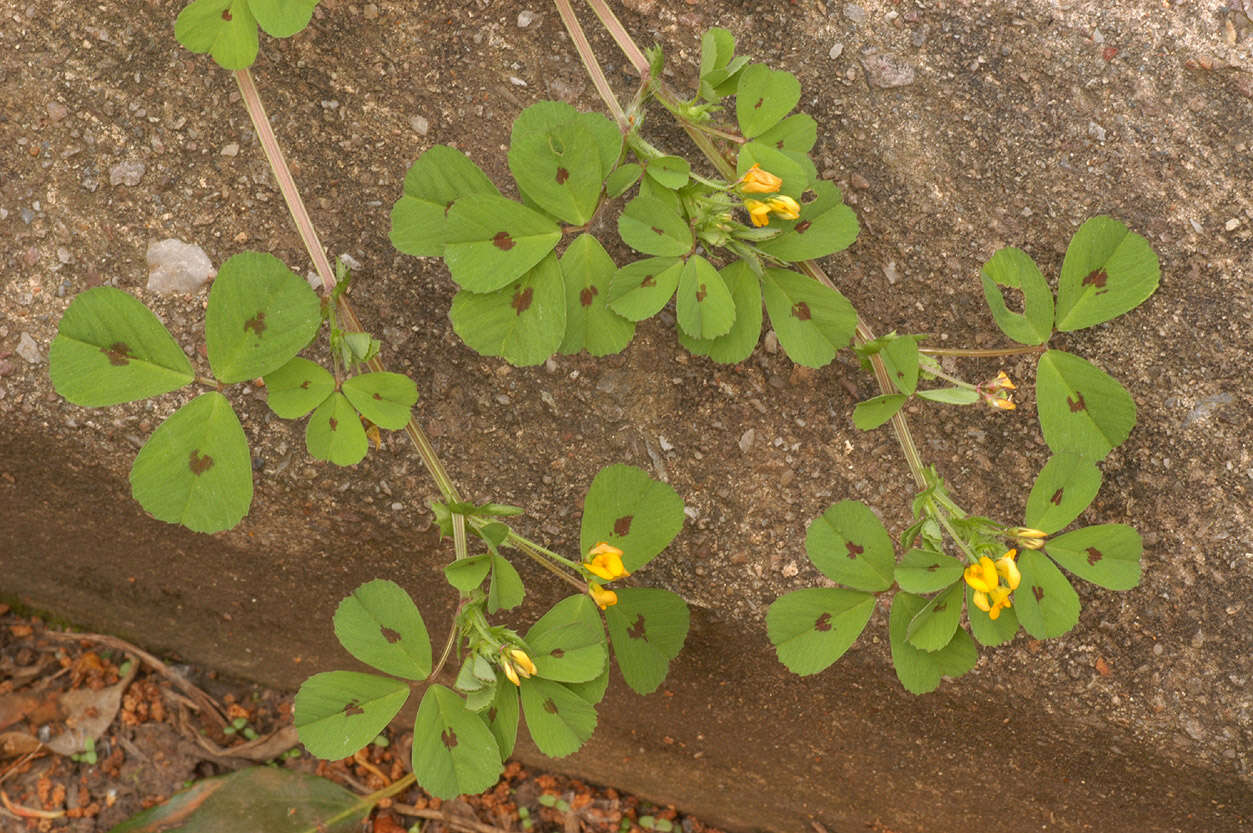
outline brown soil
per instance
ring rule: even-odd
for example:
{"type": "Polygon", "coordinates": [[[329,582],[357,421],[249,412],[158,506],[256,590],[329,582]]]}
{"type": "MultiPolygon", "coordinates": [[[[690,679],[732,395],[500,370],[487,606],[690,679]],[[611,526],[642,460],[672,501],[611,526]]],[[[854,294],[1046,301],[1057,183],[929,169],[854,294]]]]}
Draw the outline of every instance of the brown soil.
{"type": "MultiPolygon", "coordinates": [[[[687,806],[730,828],[796,829],[813,819],[838,829],[942,830],[1011,818],[1023,829],[1246,829],[1253,740],[1249,443],[1253,254],[1253,26],[1235,2],[1195,9],[1132,1],[861,2],[864,23],[843,2],[629,2],[622,18],[639,43],[663,43],[678,87],[691,85],[700,31],[716,23],[734,30],[744,51],[801,77],[804,107],[821,124],[818,169],[843,187],[863,223],[858,243],[824,265],[876,331],[932,332],[946,346],[1000,345],[976,276],[997,247],[1020,246],[1054,277],[1071,234],[1086,217],[1109,212],[1149,239],[1162,260],[1162,288],[1145,306],[1115,323],[1053,340],[1119,376],[1139,404],[1139,427],[1104,464],[1105,486],[1085,521],[1134,523],[1146,539],[1144,584],[1123,595],[1081,584],[1084,614],[1071,635],[1043,644],[1021,637],[930,698],[904,696],[890,672],[882,611],[843,664],[811,680],[785,677],[761,637],[765,607],[783,591],[816,583],[801,546],[806,523],[835,499],[865,499],[895,532],[904,526],[912,486],[886,429],[862,435],[851,428],[852,403],[876,392],[850,357],[810,373],[764,343],[742,366],[722,367],[682,352],[667,321],[647,322],[620,358],[559,357],[544,368],[518,369],[473,354],[457,340],[446,317],[453,287],[440,263],[398,255],[387,242],[388,214],[409,163],[432,143],[456,143],[503,186],[509,122],[529,102],[548,96],[599,109],[554,11],[543,3],[444,0],[359,4],[324,0],[309,32],[283,43],[265,39],[254,75],[327,248],[362,262],[352,302],[384,343],[384,363],[419,381],[418,415],[467,494],[526,506],[522,530],[564,551],[577,545],[578,501],[600,465],[627,461],[667,478],[685,499],[691,520],[674,549],[639,579],[678,591],[695,607],[693,641],[667,697],[611,697],[602,737],[563,766],[687,806]],[[866,48],[892,52],[916,69],[915,83],[890,90],[868,86],[861,59],[866,48]],[[1013,787],[988,808],[976,797],[998,760],[1013,787]],[[540,17],[524,30],[516,18],[528,6],[540,17]]],[[[344,662],[330,640],[329,613],[346,590],[377,575],[422,588],[447,556],[423,506],[435,491],[398,437],[351,471],[308,462],[300,427],[272,419],[259,392],[245,394],[239,410],[258,462],[253,513],[236,531],[206,539],[149,520],[131,503],[125,477],[137,446],[180,399],[89,412],[52,394],[46,368],[13,354],[26,332],[45,356],[59,316],[75,292],[106,282],[136,292],[188,347],[200,344],[204,297],[159,298],[145,292],[147,242],[173,236],[203,245],[215,264],[246,247],[269,251],[302,272],[307,263],[229,76],[178,47],[171,32],[180,2],[0,2],[0,238],[5,241],[0,294],[0,529],[0,592],[89,625],[281,687],[344,662]],[[138,186],[109,185],[109,167],[133,159],[147,166],[138,186]]],[[[1046,455],[1028,393],[1014,414],[926,406],[909,413],[923,452],[971,511],[1014,520],[1046,455]]],[[[988,378],[1001,369],[1030,386],[1030,359],[960,364],[966,378],[988,378]]],[[[617,90],[628,95],[632,81],[612,43],[593,38],[617,90]]],[[[430,621],[448,601],[432,590],[423,603],[430,621]]],[[[556,592],[526,573],[539,600],[556,592]]]]}

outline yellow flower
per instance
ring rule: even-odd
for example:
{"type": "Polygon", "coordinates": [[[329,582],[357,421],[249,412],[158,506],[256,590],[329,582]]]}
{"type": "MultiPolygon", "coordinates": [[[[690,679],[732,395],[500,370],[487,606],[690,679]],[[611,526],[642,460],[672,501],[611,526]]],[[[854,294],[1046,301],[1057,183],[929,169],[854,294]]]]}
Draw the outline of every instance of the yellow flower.
{"type": "Polygon", "coordinates": [[[589,594],[600,609],[604,610],[616,604],[618,600],[617,595],[614,591],[605,589],[600,585],[593,582],[589,582],[588,589],[589,594]]]}
{"type": "Polygon", "coordinates": [[[769,216],[771,209],[767,203],[752,199],[746,199],[743,206],[748,210],[752,224],[756,227],[766,226],[769,222],[769,216]]]}
{"type": "Polygon", "coordinates": [[[1026,549],[1036,550],[1041,549],[1044,545],[1044,539],[1047,538],[1047,533],[1037,529],[1022,527],[1016,527],[1006,530],[1008,536],[1014,539],[1019,547],[1026,549]]]}
{"type": "Polygon", "coordinates": [[[629,575],[622,562],[623,551],[604,542],[598,542],[598,544],[588,552],[588,559],[583,565],[588,571],[606,581],[610,581],[629,575]]]}
{"type": "Polygon", "coordinates": [[[741,179],[741,192],[764,194],[777,192],[782,184],[782,180],[777,176],[761,169],[758,164],[754,164],[744,175],[741,179]]]}
{"type": "Polygon", "coordinates": [[[999,575],[1005,582],[1010,592],[1017,589],[1021,581],[1021,574],[1015,562],[1016,549],[1009,549],[996,563],[996,568],[999,575]]]}
{"type": "Polygon", "coordinates": [[[1012,607],[1011,593],[1018,588],[1021,582],[1021,574],[1016,564],[1015,557],[1018,551],[1010,549],[999,559],[994,562],[989,556],[981,556],[978,564],[967,566],[963,574],[966,582],[973,590],[972,601],[975,606],[988,614],[990,619],[995,620],[999,617],[1001,610],[1012,607]]]}
{"type": "Polygon", "coordinates": [[[790,197],[782,195],[770,198],[767,202],[773,212],[784,219],[791,220],[799,219],[800,205],[790,197]]]}
{"type": "Polygon", "coordinates": [[[536,667],[529,656],[521,649],[502,646],[499,664],[506,677],[516,686],[520,686],[520,678],[529,678],[537,672],[536,667]]]}
{"type": "Polygon", "coordinates": [[[989,389],[994,390],[1015,390],[1016,387],[1005,373],[1004,371],[1000,371],[995,379],[989,384],[989,389]]]}
{"type": "Polygon", "coordinates": [[[965,568],[964,574],[965,582],[976,591],[986,593],[990,592],[998,586],[999,582],[996,565],[989,557],[983,555],[977,565],[970,565],[965,568]]]}

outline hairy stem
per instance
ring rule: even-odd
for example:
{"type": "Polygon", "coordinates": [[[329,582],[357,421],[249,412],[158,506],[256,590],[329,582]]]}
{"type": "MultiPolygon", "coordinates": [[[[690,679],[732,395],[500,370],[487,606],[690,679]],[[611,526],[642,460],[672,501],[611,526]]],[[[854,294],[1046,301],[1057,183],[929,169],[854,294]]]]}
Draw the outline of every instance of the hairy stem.
{"type": "Polygon", "coordinates": [[[614,95],[586,36],[568,0],[554,0],[558,12],[591,81],[623,133],[629,131],[630,123],[625,113],[614,95]]]}
{"type": "Polygon", "coordinates": [[[920,347],[919,352],[927,355],[936,356],[946,355],[960,357],[997,357],[1027,354],[1040,354],[1046,351],[1047,347],[1043,345],[982,349],[946,348],[932,348],[920,347]]]}
{"type": "MultiPolygon", "coordinates": [[[[271,169],[304,245],[327,292],[333,291],[335,286],[334,273],[292,176],[269,120],[255,84],[248,69],[233,72],[243,100],[271,169]]],[[[461,500],[460,495],[426,435],[412,416],[404,429],[445,499],[452,501],[461,500]]],[[[341,294],[336,302],[347,330],[361,331],[365,330],[345,296],[341,294]]],[[[380,372],[385,368],[376,356],[366,363],[372,371],[380,372]]]]}

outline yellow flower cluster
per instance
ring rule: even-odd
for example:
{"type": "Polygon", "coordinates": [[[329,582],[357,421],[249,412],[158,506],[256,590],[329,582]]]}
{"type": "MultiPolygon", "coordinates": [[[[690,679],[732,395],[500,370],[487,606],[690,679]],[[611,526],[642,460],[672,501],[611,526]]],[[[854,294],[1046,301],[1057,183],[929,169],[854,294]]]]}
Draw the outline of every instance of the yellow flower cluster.
{"type": "Polygon", "coordinates": [[[999,559],[994,562],[989,556],[981,556],[978,564],[968,565],[964,572],[964,580],[973,589],[972,599],[975,606],[988,614],[990,619],[995,620],[999,617],[1001,610],[1012,607],[1010,594],[1020,586],[1021,574],[1015,562],[1017,549],[1010,549],[999,559]]]}
{"type": "Polygon", "coordinates": [[[537,668],[527,653],[521,649],[502,646],[499,664],[506,677],[516,686],[520,686],[520,678],[529,678],[537,673],[537,668]]]}
{"type": "MultiPolygon", "coordinates": [[[[599,542],[589,552],[583,566],[588,572],[606,581],[611,581],[631,574],[624,567],[621,550],[604,542],[599,542]]],[[[615,592],[607,589],[595,582],[589,582],[588,591],[595,603],[603,610],[617,603],[617,596],[615,592]]]]}
{"type": "Polygon", "coordinates": [[[977,390],[982,396],[986,404],[994,408],[1004,410],[1014,410],[1016,406],[1012,399],[1012,394],[1005,392],[1014,390],[1017,388],[1002,370],[993,380],[977,386],[977,390]]]}
{"type": "MultiPolygon", "coordinates": [[[[776,195],[765,200],[749,199],[744,200],[744,207],[748,210],[751,221],[755,227],[766,226],[772,213],[789,220],[799,219],[800,206],[793,198],[783,195],[776,195]]],[[[740,190],[746,194],[776,194],[783,184],[781,178],[760,168],[758,164],[754,164],[744,175],[739,182],[740,190]]]]}

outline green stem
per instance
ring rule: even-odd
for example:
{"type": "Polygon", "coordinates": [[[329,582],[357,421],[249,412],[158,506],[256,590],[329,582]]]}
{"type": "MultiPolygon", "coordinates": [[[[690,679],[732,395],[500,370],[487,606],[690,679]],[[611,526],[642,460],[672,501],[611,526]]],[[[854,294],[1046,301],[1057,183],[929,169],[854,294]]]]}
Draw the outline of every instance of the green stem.
{"type": "Polygon", "coordinates": [[[942,510],[933,502],[931,503],[932,513],[932,517],[936,518],[944,528],[950,537],[966,557],[969,563],[974,564],[979,563],[973,552],[968,547],[964,540],[959,537],[956,531],[952,526],[949,520],[947,512],[942,510]]]}
{"type": "Polygon", "coordinates": [[[925,360],[920,362],[920,365],[925,372],[950,382],[960,387],[972,390],[978,390],[975,386],[964,381],[945,372],[938,363],[932,360],[925,360]]]}
{"type": "MultiPolygon", "coordinates": [[[[268,162],[300,236],[326,291],[333,292],[336,284],[333,272],[277,140],[252,77],[247,68],[234,73],[242,98],[268,162]]],[[[461,497],[429,440],[415,419],[411,417],[405,430],[428,471],[447,501],[460,501],[461,497]]],[[[345,296],[341,294],[336,302],[347,328],[354,331],[365,331],[345,296]]],[[[376,356],[367,363],[372,371],[381,372],[385,368],[376,356]]]]}
{"type": "Polygon", "coordinates": [[[371,805],[376,804],[383,799],[388,798],[401,792],[416,782],[416,777],[412,772],[404,777],[390,785],[382,789],[361,798],[361,802],[367,802],[371,805]]]}
{"type": "Polygon", "coordinates": [[[587,584],[573,577],[561,569],[549,559],[554,559],[569,566],[573,569],[577,569],[577,565],[573,562],[560,556],[533,542],[510,529],[508,539],[521,551],[542,567],[577,589],[582,593],[587,591],[587,584]]]}
{"type": "Polygon", "coordinates": [[[919,347],[919,353],[934,356],[946,355],[964,357],[997,357],[1027,354],[1039,354],[1046,351],[1047,347],[1043,345],[1025,346],[989,349],[935,348],[919,347]]]}

